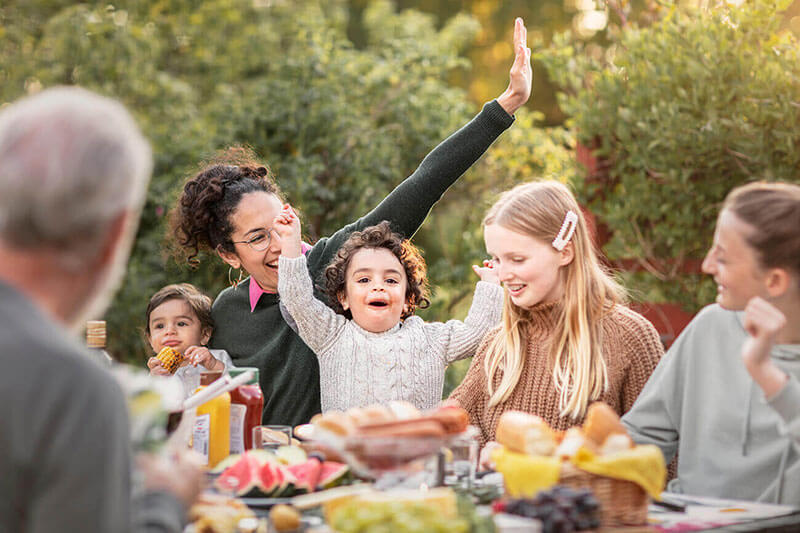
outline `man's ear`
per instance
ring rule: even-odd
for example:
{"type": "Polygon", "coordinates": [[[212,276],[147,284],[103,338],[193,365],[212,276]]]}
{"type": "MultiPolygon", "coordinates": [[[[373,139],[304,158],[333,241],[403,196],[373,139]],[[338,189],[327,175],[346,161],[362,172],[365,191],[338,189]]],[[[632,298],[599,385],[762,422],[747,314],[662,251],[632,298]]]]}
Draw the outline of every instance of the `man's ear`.
{"type": "Polygon", "coordinates": [[[574,259],[575,253],[574,249],[574,245],[570,240],[564,247],[560,252],[559,265],[561,266],[565,266],[571,263],[574,259]]]}
{"type": "Polygon", "coordinates": [[[105,266],[111,264],[114,259],[116,250],[124,240],[127,227],[130,222],[131,213],[126,210],[114,217],[108,227],[108,231],[97,259],[100,265],[105,266]]]}
{"type": "Polygon", "coordinates": [[[349,309],[349,305],[345,291],[341,291],[337,293],[337,298],[343,309],[346,311],[349,309]]]}
{"type": "Polygon", "coordinates": [[[230,252],[223,250],[221,246],[217,246],[215,251],[222,260],[230,266],[235,269],[241,268],[241,262],[238,256],[235,252],[230,252]]]}
{"type": "Polygon", "coordinates": [[[790,274],[785,268],[771,268],[767,270],[765,280],[766,290],[770,297],[775,298],[782,296],[789,290],[793,282],[792,276],[790,274]]]}

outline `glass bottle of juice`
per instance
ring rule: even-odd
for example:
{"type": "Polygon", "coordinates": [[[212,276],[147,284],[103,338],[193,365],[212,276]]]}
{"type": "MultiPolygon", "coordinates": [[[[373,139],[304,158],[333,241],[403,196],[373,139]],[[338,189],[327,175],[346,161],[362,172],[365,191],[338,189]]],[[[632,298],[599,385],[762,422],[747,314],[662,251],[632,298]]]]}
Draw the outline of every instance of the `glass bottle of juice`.
{"type": "Polygon", "coordinates": [[[231,377],[235,377],[248,370],[253,371],[255,377],[246,384],[238,387],[230,392],[231,399],[230,416],[230,453],[241,453],[252,448],[252,430],[261,423],[263,404],[263,396],[259,383],[259,372],[257,368],[241,367],[243,368],[232,368],[229,372],[231,377]]]}
{"type": "MultiPolygon", "coordinates": [[[[205,457],[209,468],[213,468],[216,464],[229,455],[230,451],[230,394],[226,392],[197,407],[192,439],[192,448],[205,457]]],[[[201,374],[201,385],[197,391],[201,390],[221,376],[221,372],[210,372],[201,374]]]]}

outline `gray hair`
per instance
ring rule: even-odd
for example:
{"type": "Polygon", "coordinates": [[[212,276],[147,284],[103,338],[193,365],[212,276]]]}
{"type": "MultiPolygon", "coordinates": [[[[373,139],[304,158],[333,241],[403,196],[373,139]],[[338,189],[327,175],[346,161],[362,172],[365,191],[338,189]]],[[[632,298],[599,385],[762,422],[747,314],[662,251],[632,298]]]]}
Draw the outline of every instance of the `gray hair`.
{"type": "Polygon", "coordinates": [[[128,111],[118,102],[77,87],[56,87],[23,99],[0,110],[0,239],[19,249],[58,249],[70,263],[77,264],[98,251],[113,220],[126,211],[138,212],[143,204],[152,166],[150,147],[128,111]]]}

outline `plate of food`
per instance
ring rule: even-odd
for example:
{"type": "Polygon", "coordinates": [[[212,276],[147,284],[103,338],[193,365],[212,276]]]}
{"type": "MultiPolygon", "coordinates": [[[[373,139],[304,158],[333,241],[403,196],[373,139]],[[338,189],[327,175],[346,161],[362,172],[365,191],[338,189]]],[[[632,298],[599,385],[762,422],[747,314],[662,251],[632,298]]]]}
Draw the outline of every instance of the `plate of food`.
{"type": "Polygon", "coordinates": [[[432,457],[455,436],[464,432],[468,425],[468,415],[464,410],[456,407],[444,407],[423,414],[408,402],[392,402],[386,406],[378,405],[350,409],[345,412],[329,411],[312,419],[314,439],[339,453],[359,476],[375,479],[385,472],[407,469],[415,463],[432,457]]]}
{"type": "Polygon", "coordinates": [[[274,506],[281,504],[290,504],[292,500],[291,498],[279,498],[251,497],[241,497],[237,499],[251,509],[269,509],[274,506]]]}

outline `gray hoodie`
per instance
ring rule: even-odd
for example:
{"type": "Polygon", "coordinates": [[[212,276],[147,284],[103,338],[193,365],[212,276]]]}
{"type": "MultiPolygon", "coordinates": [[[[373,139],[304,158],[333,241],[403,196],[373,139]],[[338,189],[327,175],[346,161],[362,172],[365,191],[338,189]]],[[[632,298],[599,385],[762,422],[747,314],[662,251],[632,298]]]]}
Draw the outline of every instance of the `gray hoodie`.
{"type": "Polygon", "coordinates": [[[741,348],[748,335],[742,325],[742,313],[725,310],[716,304],[703,309],[692,321],[661,360],[631,409],[622,419],[635,442],[656,444],[661,448],[668,463],[678,453],[678,477],[670,482],[667,490],[694,495],[800,505],[800,353],[800,345],[781,345],[773,347],[772,356],[774,363],[790,375],[790,379],[781,391],[768,400],[746,370],[741,359],[741,348]]]}

